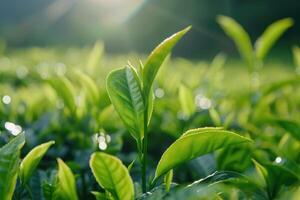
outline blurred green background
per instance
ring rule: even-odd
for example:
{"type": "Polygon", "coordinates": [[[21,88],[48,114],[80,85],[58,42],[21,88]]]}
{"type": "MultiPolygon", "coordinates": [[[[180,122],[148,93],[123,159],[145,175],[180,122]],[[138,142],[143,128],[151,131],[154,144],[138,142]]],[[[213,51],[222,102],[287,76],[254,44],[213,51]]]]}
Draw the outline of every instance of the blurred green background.
{"type": "Polygon", "coordinates": [[[291,51],[285,52],[294,44],[299,44],[300,26],[300,2],[296,0],[203,0],[86,0],[28,0],[24,1],[12,0],[0,0],[0,37],[6,41],[9,47],[44,46],[80,46],[92,45],[97,39],[105,42],[107,53],[127,53],[133,51],[147,53],[159,42],[167,36],[188,25],[193,25],[192,31],[176,49],[173,54],[186,57],[203,58],[214,55],[221,51],[228,53],[235,52],[233,44],[223,33],[216,23],[216,16],[220,14],[231,16],[243,25],[253,38],[257,38],[262,32],[266,26],[279,19],[286,17],[292,17],[295,21],[295,26],[286,33],[271,53],[283,57],[291,51]]]}

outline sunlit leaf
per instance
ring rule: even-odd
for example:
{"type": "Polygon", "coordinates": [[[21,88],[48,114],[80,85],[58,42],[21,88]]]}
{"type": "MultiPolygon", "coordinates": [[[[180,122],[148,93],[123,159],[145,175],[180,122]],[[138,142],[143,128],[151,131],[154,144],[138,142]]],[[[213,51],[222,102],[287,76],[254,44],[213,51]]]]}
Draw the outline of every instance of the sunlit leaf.
{"type": "Polygon", "coordinates": [[[26,184],[26,183],[32,175],[37,166],[42,158],[49,148],[49,147],[55,143],[54,141],[50,141],[48,142],[37,146],[28,153],[22,161],[20,167],[20,174],[19,174],[22,184],[26,184]]]}
{"type": "Polygon", "coordinates": [[[144,93],[147,98],[149,94],[152,87],[153,82],[161,65],[172,49],[175,45],[182,37],[184,35],[189,31],[191,27],[188,27],[174,34],[168,38],[166,39],[155,48],[148,57],[143,69],[143,81],[144,93]]]}
{"type": "Polygon", "coordinates": [[[111,193],[116,199],[121,200],[134,200],[134,188],[133,183],[127,169],[120,160],[113,156],[103,153],[94,153],[91,157],[90,162],[90,166],[95,177],[99,185],[103,188],[111,193]]]}
{"type": "Polygon", "coordinates": [[[178,95],[180,104],[181,104],[181,108],[184,114],[188,117],[189,117],[196,111],[196,107],[193,96],[192,91],[188,88],[182,84],[179,87],[179,91],[178,95]]]}
{"type": "Polygon", "coordinates": [[[87,96],[91,103],[97,104],[98,102],[99,96],[99,92],[96,84],[94,80],[93,79],[82,72],[77,70],[76,72],[75,70],[75,76],[77,77],[77,81],[79,81],[81,85],[82,85],[87,96]]]}
{"type": "Polygon", "coordinates": [[[25,138],[24,133],[21,133],[21,134],[12,140],[7,144],[0,148],[0,199],[3,200],[11,200],[12,198],[16,183],[19,167],[20,155],[20,151],[23,146],[25,142],[25,138]]]}
{"type": "Polygon", "coordinates": [[[224,31],[234,42],[241,56],[245,61],[250,69],[251,68],[253,67],[254,60],[253,49],[249,35],[247,33],[240,24],[233,19],[229,17],[225,16],[218,16],[217,21],[224,31]]]}
{"type": "Polygon", "coordinates": [[[88,71],[90,74],[94,73],[96,68],[99,67],[100,60],[104,50],[104,44],[98,41],[97,41],[94,46],[92,50],[89,55],[89,57],[87,63],[87,67],[88,71]]]}
{"type": "Polygon", "coordinates": [[[112,103],[126,127],[133,137],[139,142],[143,139],[144,135],[144,109],[145,111],[142,92],[140,82],[134,69],[126,66],[126,67],[112,71],[107,78],[107,90],[112,103]]]}
{"type": "Polygon", "coordinates": [[[173,178],[173,169],[172,169],[165,175],[164,180],[164,181],[166,188],[166,192],[169,192],[170,190],[171,185],[173,178]]]}
{"type": "Polygon", "coordinates": [[[76,108],[75,97],[76,99],[75,93],[76,95],[75,90],[73,86],[69,80],[65,77],[57,77],[59,78],[54,78],[50,80],[49,81],[50,85],[54,88],[58,96],[61,97],[64,103],[71,113],[75,113],[76,108]]]}
{"type": "Polygon", "coordinates": [[[158,164],[155,174],[155,179],[157,179],[171,169],[183,163],[205,154],[209,153],[216,150],[220,148],[226,147],[237,144],[247,142],[252,141],[235,133],[229,131],[214,129],[216,130],[211,130],[203,131],[203,129],[194,129],[188,131],[171,145],[164,153],[161,158],[158,164]]]}
{"type": "Polygon", "coordinates": [[[276,22],[267,27],[267,28],[261,36],[262,37],[259,37],[255,45],[256,54],[257,58],[262,60],[264,58],[275,43],[285,31],[293,25],[293,20],[290,18],[285,18],[287,19],[283,19],[276,22]]]}
{"type": "Polygon", "coordinates": [[[57,176],[58,182],[56,194],[60,197],[57,199],[66,200],[76,200],[78,199],[76,185],[75,179],[74,175],[71,170],[61,159],[57,159],[58,165],[58,172],[57,176]]]}

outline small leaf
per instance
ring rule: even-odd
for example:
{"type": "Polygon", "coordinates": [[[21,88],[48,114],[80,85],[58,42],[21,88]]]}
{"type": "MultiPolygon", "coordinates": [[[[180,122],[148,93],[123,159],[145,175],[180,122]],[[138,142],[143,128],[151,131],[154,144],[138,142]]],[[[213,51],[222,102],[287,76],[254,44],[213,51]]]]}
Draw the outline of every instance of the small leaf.
{"type": "Polygon", "coordinates": [[[166,39],[155,48],[148,57],[143,69],[143,84],[145,97],[149,97],[148,96],[152,87],[153,82],[161,65],[172,49],[175,45],[182,37],[184,35],[189,31],[191,27],[190,26],[174,34],[168,38],[166,39]]]}
{"type": "Polygon", "coordinates": [[[164,174],[171,169],[183,163],[205,154],[209,153],[220,148],[226,147],[237,144],[247,142],[252,141],[235,133],[223,130],[217,130],[219,129],[203,131],[203,129],[194,129],[188,131],[184,134],[171,145],[163,154],[158,164],[155,174],[154,180],[157,180],[160,176],[164,174]]]}
{"type": "Polygon", "coordinates": [[[49,141],[49,142],[42,144],[36,147],[30,151],[22,161],[20,167],[20,177],[22,184],[26,184],[29,179],[32,175],[37,166],[42,158],[49,148],[49,147],[55,143],[54,141],[49,141]]]}
{"type": "Polygon", "coordinates": [[[95,177],[99,185],[106,190],[112,193],[115,198],[119,200],[134,200],[134,188],[132,180],[127,169],[120,160],[113,156],[103,153],[93,153],[90,160],[90,166],[95,177]]]}
{"type": "Polygon", "coordinates": [[[0,199],[3,200],[11,200],[12,198],[16,183],[18,173],[20,157],[20,150],[23,146],[25,142],[25,138],[24,133],[22,133],[16,137],[8,143],[2,147],[0,149],[0,199]]]}
{"type": "Polygon", "coordinates": [[[57,78],[56,78],[49,80],[50,85],[53,87],[59,97],[61,97],[64,102],[64,103],[71,113],[75,113],[76,108],[75,97],[75,90],[73,86],[69,80],[65,77],[59,77],[57,78]]]}
{"type": "Polygon", "coordinates": [[[96,68],[99,66],[100,60],[104,50],[104,46],[102,42],[97,41],[94,46],[92,50],[89,55],[89,57],[87,63],[87,68],[89,73],[92,74],[94,73],[96,68]]]}
{"type": "Polygon", "coordinates": [[[171,185],[173,178],[173,169],[172,169],[165,175],[164,180],[164,181],[166,188],[166,192],[169,192],[170,190],[171,185]]]}
{"type": "Polygon", "coordinates": [[[264,166],[263,166],[259,163],[257,161],[253,160],[254,163],[257,171],[260,174],[264,181],[262,186],[266,187],[269,199],[274,199],[276,196],[281,190],[281,188],[286,188],[283,186],[289,186],[297,182],[299,182],[299,175],[288,169],[283,166],[278,165],[269,163],[264,164],[264,166]]]}
{"type": "Polygon", "coordinates": [[[291,136],[299,141],[300,141],[300,128],[299,124],[293,121],[284,119],[272,118],[268,118],[270,119],[266,119],[267,122],[275,124],[287,131],[291,136]]]}
{"type": "Polygon", "coordinates": [[[218,16],[217,21],[224,31],[234,42],[241,56],[245,61],[247,64],[249,68],[253,68],[254,59],[253,50],[253,49],[250,38],[246,31],[244,30],[242,26],[233,19],[229,17],[225,16],[218,16]]]}
{"type": "Polygon", "coordinates": [[[293,52],[293,56],[295,65],[297,69],[300,69],[300,48],[298,46],[294,46],[292,50],[293,52]]]}
{"type": "Polygon", "coordinates": [[[75,75],[78,79],[78,80],[83,87],[86,94],[90,102],[96,104],[98,103],[99,96],[99,92],[96,84],[94,80],[90,77],[82,72],[78,70],[75,71],[75,75]]]}
{"type": "Polygon", "coordinates": [[[76,190],[76,184],[74,175],[71,170],[61,159],[57,159],[58,165],[58,175],[57,173],[58,182],[56,194],[59,196],[59,199],[64,200],[77,200],[78,198],[76,190]]]}
{"type": "Polygon", "coordinates": [[[215,126],[221,126],[222,122],[221,123],[221,118],[219,114],[216,109],[212,108],[210,110],[209,108],[209,113],[212,120],[215,126]]]}
{"type": "Polygon", "coordinates": [[[287,18],[278,21],[272,24],[268,27],[266,29],[262,35],[261,36],[257,41],[255,45],[256,54],[257,58],[262,60],[266,56],[268,52],[275,43],[285,31],[293,25],[293,21],[291,18],[287,18]]]}
{"type": "Polygon", "coordinates": [[[136,72],[133,68],[126,66],[126,67],[112,71],[107,78],[107,90],[112,103],[126,127],[133,137],[139,142],[143,139],[144,135],[144,109],[145,111],[142,92],[140,82],[137,76],[136,72]]]}
{"type": "Polygon", "coordinates": [[[190,117],[196,110],[196,108],[192,92],[191,90],[182,84],[179,87],[179,96],[178,94],[180,105],[181,103],[181,108],[184,114],[188,117],[190,117]]]}

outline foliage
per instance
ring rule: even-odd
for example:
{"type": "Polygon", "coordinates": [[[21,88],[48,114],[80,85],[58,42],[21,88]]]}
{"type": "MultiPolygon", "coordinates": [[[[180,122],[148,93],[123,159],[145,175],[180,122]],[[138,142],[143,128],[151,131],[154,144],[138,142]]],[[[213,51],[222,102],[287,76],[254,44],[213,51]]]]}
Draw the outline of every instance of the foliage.
{"type": "Polygon", "coordinates": [[[247,32],[235,20],[221,15],[217,20],[227,35],[233,39],[249,70],[242,67],[243,63],[226,59],[223,54],[218,54],[211,63],[191,61],[170,57],[171,51],[184,35],[188,36],[190,26],[174,34],[157,46],[143,62],[136,59],[136,55],[123,57],[104,55],[104,45],[98,41],[91,50],[83,49],[70,49],[63,53],[58,49],[37,48],[5,51],[0,55],[0,86],[1,90],[0,117],[0,199],[43,199],[47,200],[72,199],[201,199],[298,199],[300,186],[300,163],[299,84],[299,47],[293,47],[295,70],[284,68],[278,62],[265,62],[266,67],[260,68],[275,43],[294,22],[288,18],[271,24],[253,46],[247,32]],[[123,66],[122,68],[112,68],[111,66],[123,66]],[[124,59],[131,61],[124,65],[124,59]]]}

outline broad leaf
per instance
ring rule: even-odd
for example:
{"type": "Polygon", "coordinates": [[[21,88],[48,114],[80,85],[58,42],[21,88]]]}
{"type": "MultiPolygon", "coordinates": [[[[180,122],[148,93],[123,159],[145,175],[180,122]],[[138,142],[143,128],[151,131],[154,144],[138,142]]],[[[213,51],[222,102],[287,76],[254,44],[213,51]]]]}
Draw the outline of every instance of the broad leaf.
{"type": "Polygon", "coordinates": [[[61,159],[57,159],[58,165],[58,172],[57,176],[58,182],[56,194],[56,195],[60,197],[57,199],[64,200],[77,200],[78,198],[76,190],[76,184],[74,175],[71,170],[61,159]]]}
{"type": "Polygon", "coordinates": [[[111,193],[116,199],[123,200],[134,200],[134,187],[131,178],[127,169],[120,160],[113,156],[103,153],[94,153],[91,157],[90,162],[90,166],[95,177],[99,185],[103,188],[111,193]]]}
{"type": "Polygon", "coordinates": [[[23,146],[25,142],[25,138],[24,133],[21,133],[21,134],[2,147],[1,146],[0,153],[0,199],[3,200],[11,200],[12,198],[16,183],[18,173],[20,157],[20,150],[23,146]]]}
{"type": "Polygon", "coordinates": [[[248,65],[248,67],[253,68],[254,57],[253,53],[253,49],[249,35],[247,33],[240,24],[233,19],[229,17],[225,16],[218,16],[217,21],[224,31],[234,42],[241,56],[245,61],[248,65]]]}
{"type": "Polygon", "coordinates": [[[179,88],[179,101],[181,105],[181,108],[184,114],[188,117],[190,117],[196,110],[196,108],[192,92],[191,90],[182,84],[181,84],[179,88]]]}
{"type": "Polygon", "coordinates": [[[251,140],[229,131],[214,129],[216,130],[211,130],[203,131],[203,129],[194,129],[190,130],[178,139],[165,151],[160,160],[157,167],[155,174],[155,180],[159,178],[159,177],[175,167],[183,163],[205,154],[209,153],[220,148],[226,147],[237,144],[251,141],[251,140]]]}
{"type": "Polygon", "coordinates": [[[149,97],[148,96],[152,87],[153,82],[161,65],[172,49],[175,45],[182,37],[184,35],[189,31],[191,27],[190,26],[174,34],[168,38],[166,39],[155,48],[148,57],[143,69],[143,84],[145,97],[149,97]]]}
{"type": "Polygon", "coordinates": [[[107,90],[112,103],[126,127],[133,137],[139,142],[143,139],[144,135],[144,109],[145,111],[142,92],[140,82],[137,76],[136,72],[133,68],[126,66],[126,67],[112,71],[107,78],[107,90]]]}
{"type": "Polygon", "coordinates": [[[256,54],[257,58],[262,60],[267,54],[271,48],[284,32],[293,25],[293,21],[291,18],[287,18],[278,21],[272,24],[268,27],[267,28],[262,35],[257,41],[255,45],[256,54]]]}
{"type": "Polygon", "coordinates": [[[22,183],[22,184],[26,184],[29,179],[32,175],[37,166],[42,158],[49,148],[49,147],[55,143],[54,141],[49,141],[49,142],[42,144],[36,147],[30,151],[22,161],[20,167],[20,179],[22,183]]]}

